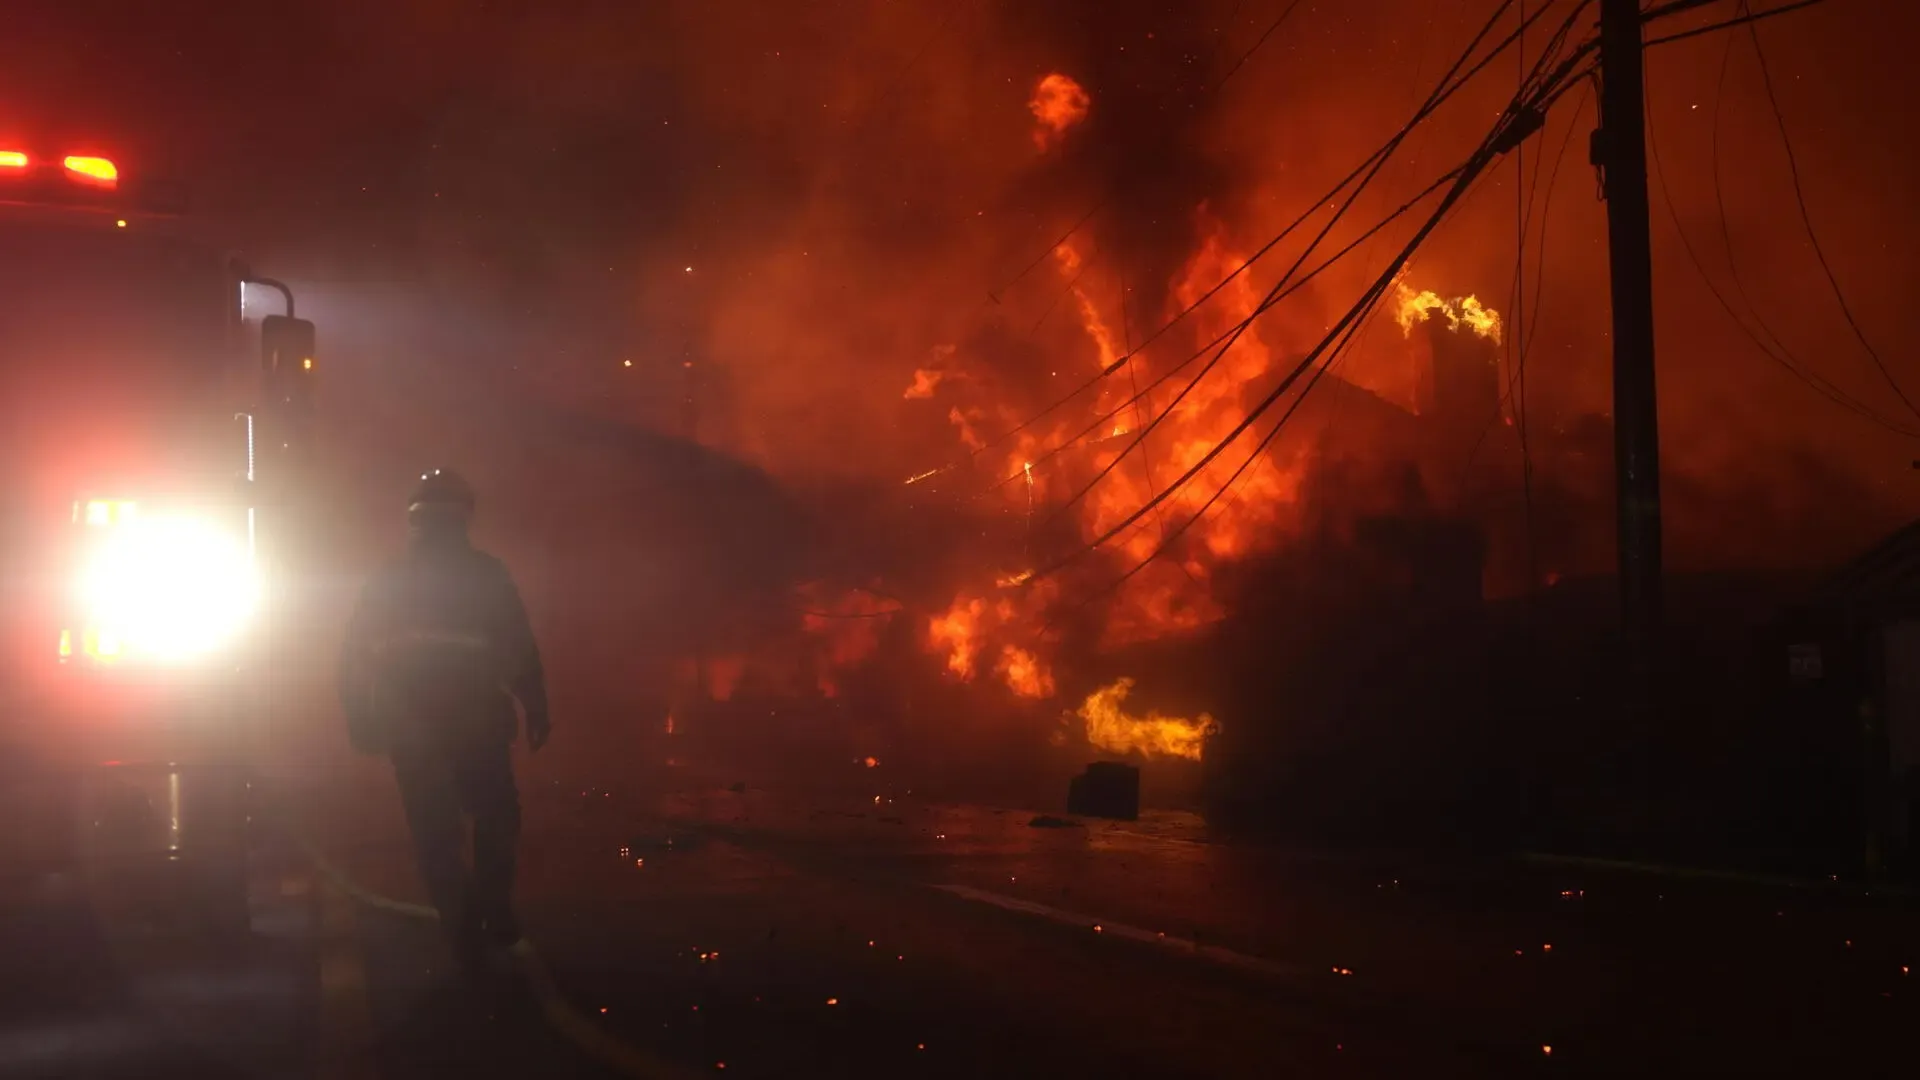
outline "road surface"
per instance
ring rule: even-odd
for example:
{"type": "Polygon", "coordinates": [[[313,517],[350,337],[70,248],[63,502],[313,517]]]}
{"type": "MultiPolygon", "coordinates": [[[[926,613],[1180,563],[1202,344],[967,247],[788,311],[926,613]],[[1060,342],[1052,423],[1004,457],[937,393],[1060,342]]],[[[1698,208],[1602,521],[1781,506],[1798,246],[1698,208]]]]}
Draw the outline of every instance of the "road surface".
{"type": "Polygon", "coordinates": [[[534,975],[478,995],[453,985],[414,880],[389,780],[368,771],[286,780],[276,815],[281,836],[254,877],[252,934],[238,944],[214,945],[129,915],[68,874],[12,873],[0,905],[0,1076],[751,1076],[756,1077],[1620,1075],[1626,1071],[1726,1075],[1909,1075],[1920,1007],[1920,934],[1906,898],[1621,875],[1581,867],[1310,855],[1208,843],[1198,820],[1170,813],[1127,824],[1054,818],[1030,810],[927,804],[874,778],[837,796],[792,797],[658,777],[622,790],[543,779],[529,789],[521,891],[534,975]]]}

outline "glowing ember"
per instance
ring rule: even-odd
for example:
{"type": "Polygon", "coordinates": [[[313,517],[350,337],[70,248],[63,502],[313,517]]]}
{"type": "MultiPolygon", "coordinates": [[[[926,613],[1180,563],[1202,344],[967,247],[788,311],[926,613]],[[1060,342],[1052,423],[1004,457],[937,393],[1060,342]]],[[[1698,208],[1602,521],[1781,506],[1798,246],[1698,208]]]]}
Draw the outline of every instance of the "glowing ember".
{"type": "Polygon", "coordinates": [[[1155,711],[1143,716],[1130,715],[1123,706],[1134,685],[1132,677],[1122,677],[1115,682],[1091,693],[1076,713],[1085,723],[1087,739],[1095,747],[1117,753],[1137,752],[1147,757],[1177,757],[1197,761],[1202,758],[1206,739],[1219,730],[1211,715],[1204,714],[1192,719],[1162,716],[1155,711]]]}
{"type": "Polygon", "coordinates": [[[802,615],[803,628],[815,644],[818,666],[816,685],[823,695],[830,698],[839,696],[841,673],[855,669],[877,650],[890,610],[877,604],[866,594],[852,594],[833,601],[827,601],[818,585],[802,588],[802,601],[810,610],[802,615]]]}
{"type": "Polygon", "coordinates": [[[964,680],[973,678],[978,644],[976,638],[985,604],[982,600],[960,598],[948,613],[930,620],[929,639],[936,646],[948,650],[947,671],[964,680]]]}
{"type": "Polygon", "coordinates": [[[919,369],[914,372],[914,381],[903,394],[903,399],[908,400],[931,398],[944,378],[944,372],[935,370],[919,369]]]}
{"type": "Polygon", "coordinates": [[[1036,146],[1044,150],[1072,127],[1085,119],[1090,105],[1090,96],[1074,79],[1059,73],[1050,73],[1039,81],[1029,102],[1029,108],[1038,123],[1033,138],[1036,146]]]}
{"type": "Polygon", "coordinates": [[[713,659],[707,663],[707,677],[710,696],[714,701],[723,702],[730,700],[745,670],[746,662],[743,657],[734,656],[713,659]]]}
{"type": "Polygon", "coordinates": [[[880,763],[878,759],[872,756],[867,756],[859,762],[868,768],[874,768],[878,767],[880,763]]]}
{"type": "Polygon", "coordinates": [[[1006,645],[997,669],[1011,689],[1019,696],[1036,699],[1052,697],[1055,688],[1052,674],[1032,653],[1013,645],[1006,645]]]}
{"type": "Polygon", "coordinates": [[[1428,321],[1436,312],[1446,318],[1450,329],[1457,332],[1463,327],[1476,335],[1498,343],[1501,339],[1502,326],[1499,314],[1470,295],[1463,298],[1445,299],[1430,290],[1416,292],[1402,284],[1397,290],[1398,304],[1396,318],[1403,331],[1410,334],[1414,323],[1428,321]]]}
{"type": "Polygon", "coordinates": [[[949,421],[959,433],[962,441],[970,450],[978,451],[985,448],[986,442],[975,429],[974,423],[983,417],[979,409],[963,410],[957,405],[949,410],[949,421]]]}

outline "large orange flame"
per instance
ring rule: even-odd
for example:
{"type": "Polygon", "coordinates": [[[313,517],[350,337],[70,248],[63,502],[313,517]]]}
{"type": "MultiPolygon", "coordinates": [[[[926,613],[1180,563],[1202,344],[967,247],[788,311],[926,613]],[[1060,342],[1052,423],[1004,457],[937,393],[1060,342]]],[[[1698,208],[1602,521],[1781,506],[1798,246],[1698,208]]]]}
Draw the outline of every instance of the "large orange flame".
{"type": "MultiPolygon", "coordinates": [[[[1286,439],[1260,447],[1266,429],[1256,424],[1200,466],[1325,329],[1319,318],[1294,326],[1283,311],[1247,325],[1259,309],[1264,287],[1243,270],[1250,253],[1204,204],[1196,209],[1198,244],[1164,288],[1138,292],[1167,297],[1163,311],[1130,309],[1132,290],[1118,282],[1094,283],[1085,235],[1060,242],[1051,252],[1058,297],[1076,318],[1081,338],[1077,355],[1051,357],[1046,374],[1069,384],[1103,371],[1111,374],[1075,409],[1031,421],[1019,402],[974,395],[992,382],[967,377],[953,346],[942,346],[904,392],[905,398],[942,400],[962,445],[978,454],[989,446],[985,433],[1019,427],[991,456],[1006,510],[1031,524],[1071,494],[1084,493],[1070,514],[1081,542],[1113,534],[1087,565],[1099,576],[1128,575],[1103,603],[1097,645],[1102,651],[1197,632],[1228,614],[1215,590],[1223,565],[1278,549],[1301,529],[1300,498],[1317,436],[1290,430],[1286,439]],[[1188,312],[1176,340],[1211,341],[1235,333],[1233,348],[1159,386],[1149,383],[1170,364],[1165,347],[1135,359],[1136,327],[1160,326],[1179,312],[1188,312]],[[1078,442],[1090,410],[1115,413],[1098,434],[1078,442]]],[[[1056,694],[1048,642],[1038,637],[1057,580],[1022,572],[998,575],[998,594],[985,582],[960,592],[946,612],[928,619],[927,640],[953,678],[971,683],[987,668],[1016,695],[1040,701],[1056,694]]],[[[1208,714],[1190,718],[1129,714],[1123,706],[1135,680],[1123,677],[1091,694],[1078,708],[1090,744],[1113,752],[1198,760],[1216,724],[1208,714]]],[[[1401,285],[1389,310],[1409,335],[1415,323],[1445,318],[1447,329],[1498,342],[1503,330],[1500,314],[1470,295],[1450,297],[1401,285]]],[[[1090,97],[1072,78],[1056,72],[1039,80],[1029,102],[1036,146],[1048,149],[1089,114],[1090,97]]],[[[1376,394],[1389,382],[1409,415],[1418,409],[1418,380],[1376,372],[1354,376],[1376,394]]],[[[908,480],[909,485],[949,470],[937,469],[908,480]]]]}
{"type": "Polygon", "coordinates": [[[975,660],[979,650],[978,634],[985,603],[981,598],[957,598],[953,606],[946,614],[930,619],[928,633],[930,644],[947,652],[946,670],[963,680],[970,680],[975,674],[975,660]]]}
{"type": "Polygon", "coordinates": [[[1013,692],[1023,697],[1038,699],[1050,698],[1054,692],[1054,681],[1050,672],[1033,653],[1014,645],[1008,645],[1003,648],[1002,658],[997,669],[1013,692]]]}
{"type": "Polygon", "coordinates": [[[1150,710],[1144,717],[1128,713],[1123,705],[1134,687],[1133,678],[1123,677],[1089,695],[1076,712],[1084,723],[1088,741],[1094,746],[1116,753],[1138,753],[1148,757],[1163,756],[1201,761],[1207,738],[1218,731],[1218,726],[1211,716],[1204,713],[1194,718],[1166,717],[1150,710]]]}
{"type": "Polygon", "coordinates": [[[1395,316],[1403,331],[1410,334],[1414,323],[1427,321],[1437,313],[1447,319],[1450,329],[1459,332],[1463,327],[1469,332],[1497,343],[1501,340],[1502,324],[1498,313],[1484,305],[1473,295],[1452,299],[1443,298],[1431,290],[1415,291],[1403,284],[1397,287],[1398,307],[1395,316]]]}

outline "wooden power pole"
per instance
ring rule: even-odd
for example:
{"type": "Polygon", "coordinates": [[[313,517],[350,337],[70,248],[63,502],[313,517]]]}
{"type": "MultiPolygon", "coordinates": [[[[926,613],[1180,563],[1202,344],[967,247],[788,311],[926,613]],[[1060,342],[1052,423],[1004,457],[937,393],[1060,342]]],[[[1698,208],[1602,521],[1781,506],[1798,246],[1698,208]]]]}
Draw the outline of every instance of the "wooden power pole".
{"type": "Polygon", "coordinates": [[[1644,115],[1642,23],[1638,0],[1601,0],[1601,129],[1597,132],[1594,159],[1603,169],[1608,218],[1612,320],[1613,401],[1617,479],[1618,569],[1634,706],[1644,718],[1654,705],[1654,681],[1662,624],[1662,546],[1649,211],[1644,115]]]}

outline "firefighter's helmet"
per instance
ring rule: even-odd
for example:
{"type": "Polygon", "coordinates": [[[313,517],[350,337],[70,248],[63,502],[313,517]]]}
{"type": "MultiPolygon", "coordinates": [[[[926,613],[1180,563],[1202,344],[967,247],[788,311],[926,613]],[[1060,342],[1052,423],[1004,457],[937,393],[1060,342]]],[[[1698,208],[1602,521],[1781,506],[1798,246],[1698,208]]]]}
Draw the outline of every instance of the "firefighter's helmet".
{"type": "Polygon", "coordinates": [[[464,528],[474,513],[476,497],[473,487],[462,477],[450,469],[432,468],[423,473],[414,488],[408,504],[409,522],[417,529],[439,530],[448,527],[464,528]]]}
{"type": "Polygon", "coordinates": [[[409,500],[409,508],[427,505],[465,508],[469,513],[475,506],[476,498],[474,489],[463,477],[449,469],[434,468],[423,473],[409,500]]]}

